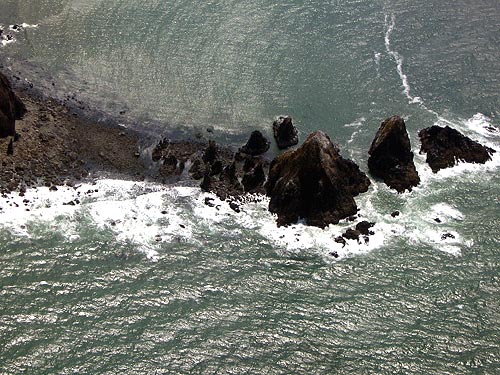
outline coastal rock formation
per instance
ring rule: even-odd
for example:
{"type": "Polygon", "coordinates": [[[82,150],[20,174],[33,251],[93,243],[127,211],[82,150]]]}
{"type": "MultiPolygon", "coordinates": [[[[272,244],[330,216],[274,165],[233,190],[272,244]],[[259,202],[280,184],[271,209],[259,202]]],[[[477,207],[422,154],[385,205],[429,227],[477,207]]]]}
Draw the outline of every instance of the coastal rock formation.
{"type": "Polygon", "coordinates": [[[483,164],[490,159],[495,150],[484,146],[477,142],[465,136],[458,131],[448,126],[444,127],[434,126],[420,130],[419,135],[421,142],[420,152],[427,154],[426,160],[434,173],[442,169],[454,166],[459,161],[464,161],[470,163],[479,163],[483,164]]]}
{"type": "Polygon", "coordinates": [[[360,221],[356,226],[356,230],[360,232],[363,235],[370,235],[375,234],[369,229],[372,228],[375,224],[376,223],[365,221],[360,221]]]}
{"type": "Polygon", "coordinates": [[[280,116],[273,124],[273,134],[279,148],[281,149],[285,149],[298,144],[298,132],[296,128],[292,122],[292,118],[288,116],[280,116]]]}
{"type": "MultiPolygon", "coordinates": [[[[17,136],[0,140],[0,195],[15,191],[23,195],[27,188],[45,185],[53,191],[61,185],[75,186],[79,180],[87,177],[91,169],[93,176],[127,176],[127,179],[142,180],[148,171],[141,159],[134,156],[138,150],[139,139],[138,134],[132,131],[123,132],[123,128],[119,127],[104,126],[75,117],[67,108],[49,99],[41,99],[22,94],[21,98],[28,110],[21,121],[16,123],[17,136]]],[[[18,115],[22,114],[24,106],[19,106],[18,115]]]]}
{"type": "Polygon", "coordinates": [[[250,137],[248,141],[245,145],[240,148],[240,152],[251,155],[255,156],[260,155],[264,153],[268,150],[270,146],[270,142],[263,135],[260,131],[257,130],[252,132],[250,137]]]}
{"type": "Polygon", "coordinates": [[[311,134],[300,148],[286,152],[272,161],[266,186],[266,192],[270,199],[269,210],[279,216],[277,222],[279,226],[295,223],[300,218],[304,218],[307,224],[322,227],[338,223],[340,219],[348,217],[357,213],[357,207],[353,197],[367,191],[370,181],[354,162],[343,158],[328,136],[324,132],[318,131],[311,134]]]}
{"type": "Polygon", "coordinates": [[[420,180],[413,161],[414,156],[411,150],[410,142],[404,120],[397,115],[387,119],[383,122],[378,130],[369,150],[369,154],[368,165],[370,173],[374,176],[382,179],[389,187],[401,192],[411,189],[419,184],[420,180]]]}
{"type": "Polygon", "coordinates": [[[263,186],[266,177],[264,169],[262,163],[258,163],[252,170],[244,174],[241,182],[246,192],[252,192],[259,188],[263,186]]]}
{"type": "Polygon", "coordinates": [[[2,138],[15,135],[15,120],[23,117],[26,112],[26,108],[19,98],[14,93],[8,80],[4,75],[0,73],[0,138],[2,138]]]}
{"type": "MultiPolygon", "coordinates": [[[[158,173],[163,181],[167,181],[173,178],[178,179],[184,170],[186,164],[193,154],[197,153],[201,153],[205,146],[205,144],[197,141],[172,141],[168,139],[163,139],[156,145],[152,151],[151,157],[154,162],[159,162],[158,173]]],[[[196,174],[197,179],[202,178],[205,172],[205,168],[201,168],[201,161],[197,159],[191,166],[190,172],[196,174]]]]}
{"type": "Polygon", "coordinates": [[[152,160],[157,163],[157,178],[165,182],[176,181],[187,177],[187,173],[183,173],[186,168],[190,177],[200,181],[200,186],[203,191],[215,193],[221,200],[242,198],[245,193],[264,193],[264,185],[269,162],[260,156],[254,156],[255,153],[262,152],[269,146],[269,142],[258,132],[254,132],[245,146],[236,153],[229,147],[218,144],[212,140],[207,142],[197,141],[173,141],[166,139],[159,142],[152,151],[152,160]]]}

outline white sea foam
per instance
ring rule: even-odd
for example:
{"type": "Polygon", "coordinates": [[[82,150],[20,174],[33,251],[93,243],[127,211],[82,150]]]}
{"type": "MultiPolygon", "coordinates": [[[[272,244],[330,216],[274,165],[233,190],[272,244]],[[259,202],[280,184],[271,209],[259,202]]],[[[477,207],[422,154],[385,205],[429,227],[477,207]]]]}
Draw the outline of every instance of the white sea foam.
{"type": "Polygon", "coordinates": [[[363,126],[364,122],[365,124],[366,118],[364,117],[360,117],[358,118],[352,122],[344,125],[344,127],[350,128],[351,127],[357,128],[363,126]]]}
{"type": "Polygon", "coordinates": [[[424,104],[421,98],[417,96],[412,96],[410,92],[411,88],[408,79],[407,75],[403,72],[403,65],[404,59],[402,55],[396,51],[392,50],[390,38],[395,26],[395,17],[393,14],[390,18],[387,14],[385,20],[386,31],[384,40],[387,53],[394,58],[397,67],[397,71],[402,83],[403,93],[408,99],[410,104],[424,104]]]}
{"type": "Polygon", "coordinates": [[[61,186],[55,193],[44,187],[28,190],[23,198],[14,193],[0,200],[2,227],[17,235],[37,236],[35,227],[41,225],[58,232],[69,242],[80,241],[82,227],[92,225],[114,235],[117,241],[133,245],[153,261],[158,259],[165,244],[187,242],[195,246],[202,246],[207,232],[211,235],[252,236],[257,236],[256,240],[271,245],[281,254],[288,255],[308,253],[318,255],[331,262],[379,249],[395,240],[404,239],[412,243],[427,244],[439,250],[458,255],[464,246],[469,246],[470,241],[461,237],[452,225],[463,219],[463,215],[454,207],[442,203],[427,208],[421,195],[414,194],[404,198],[408,203],[398,218],[392,218],[388,212],[381,212],[375,203],[380,195],[389,192],[383,185],[374,184],[367,193],[357,197],[360,217],[354,222],[342,222],[324,229],[308,226],[300,223],[286,227],[277,227],[275,221],[276,217],[267,210],[269,199],[261,196],[257,202],[241,204],[241,213],[234,212],[226,202],[195,187],[165,186],[152,183],[111,180],[99,180],[95,185],[83,184],[75,188],[61,186]],[[373,234],[366,243],[362,236],[359,241],[347,239],[345,245],[334,241],[348,228],[352,228],[361,220],[374,221],[373,234]],[[211,199],[212,208],[205,204],[205,198],[211,199]],[[76,199],[81,202],[75,205],[66,204],[76,199]],[[443,221],[439,225],[433,220],[437,216],[443,221]],[[419,212],[429,212],[422,216],[419,212]]]}
{"type": "Polygon", "coordinates": [[[156,260],[159,243],[165,241],[179,240],[192,236],[189,228],[181,226],[177,207],[168,205],[171,199],[165,199],[166,194],[173,198],[177,195],[182,196],[184,190],[169,189],[165,195],[160,185],[116,180],[99,180],[96,185],[82,184],[76,188],[59,187],[57,192],[53,192],[46,188],[28,189],[23,198],[15,193],[1,199],[0,206],[3,210],[3,227],[18,235],[30,236],[34,225],[45,223],[66,237],[70,243],[79,240],[79,224],[83,217],[100,228],[109,230],[115,234],[118,241],[133,243],[151,259],[156,260]],[[67,204],[77,199],[81,202],[74,205],[67,204]]]}
{"type": "Polygon", "coordinates": [[[286,254],[308,251],[330,259],[334,259],[331,254],[335,253],[339,259],[357,254],[365,253],[381,246],[385,240],[385,224],[378,224],[373,228],[375,235],[371,236],[368,243],[349,240],[345,246],[333,240],[349,227],[353,227],[356,223],[333,225],[324,230],[300,224],[280,228],[276,228],[275,217],[267,211],[268,199],[263,197],[256,203],[241,204],[241,213],[234,212],[229,206],[228,202],[222,201],[214,195],[201,192],[199,188],[185,187],[167,187],[150,183],[113,180],[99,180],[95,185],[83,184],[75,188],[67,187],[59,187],[55,193],[44,187],[28,189],[23,198],[16,193],[1,199],[2,227],[16,235],[29,236],[36,236],[34,227],[41,225],[58,232],[69,242],[80,241],[81,225],[94,225],[98,228],[113,233],[117,241],[133,244],[152,260],[157,260],[163,243],[187,242],[202,245],[194,234],[206,232],[228,231],[227,225],[231,226],[231,234],[248,230],[261,235],[263,242],[271,243],[279,252],[286,254]],[[213,208],[204,204],[207,197],[212,199],[213,208]],[[78,199],[80,203],[73,205],[66,204],[78,199]]]}
{"type": "MultiPolygon", "coordinates": [[[[18,33],[24,29],[34,28],[38,28],[39,24],[31,24],[24,23],[20,24],[14,25],[9,25],[7,29],[11,32],[16,33],[18,33]]],[[[16,38],[11,34],[9,34],[9,39],[7,36],[4,31],[4,36],[3,34],[0,38],[0,46],[5,46],[16,41],[16,38]]],[[[1,28],[5,30],[2,24],[0,27],[1,28]]]]}
{"type": "Polygon", "coordinates": [[[2,47],[14,42],[15,40],[13,37],[12,39],[8,40],[10,39],[4,39],[0,40],[0,44],[2,47]]]}
{"type": "Polygon", "coordinates": [[[464,219],[464,215],[459,211],[455,208],[448,204],[444,203],[439,203],[431,206],[431,213],[427,217],[433,220],[435,217],[439,217],[442,222],[446,222],[450,220],[455,220],[460,221],[464,219]]]}
{"type": "Polygon", "coordinates": [[[39,25],[37,24],[33,24],[21,23],[23,24],[11,25],[9,26],[9,30],[13,31],[14,32],[18,32],[24,29],[33,28],[38,28],[39,25]]]}
{"type": "Polygon", "coordinates": [[[494,138],[500,139],[500,130],[492,124],[492,119],[485,115],[481,113],[477,113],[469,119],[463,122],[467,129],[471,130],[475,133],[480,135],[487,139],[494,138]]]}
{"type": "MultiPolygon", "coordinates": [[[[356,138],[356,136],[362,131],[361,127],[365,124],[366,118],[364,117],[360,117],[351,123],[343,125],[348,128],[353,128],[355,129],[347,141],[348,145],[349,144],[353,143],[356,138]]],[[[352,153],[352,149],[351,152],[351,157],[353,156],[352,153]]]]}
{"type": "Polygon", "coordinates": [[[376,71],[377,71],[377,75],[380,75],[380,62],[382,54],[383,53],[378,52],[374,52],[374,59],[376,71]]]}

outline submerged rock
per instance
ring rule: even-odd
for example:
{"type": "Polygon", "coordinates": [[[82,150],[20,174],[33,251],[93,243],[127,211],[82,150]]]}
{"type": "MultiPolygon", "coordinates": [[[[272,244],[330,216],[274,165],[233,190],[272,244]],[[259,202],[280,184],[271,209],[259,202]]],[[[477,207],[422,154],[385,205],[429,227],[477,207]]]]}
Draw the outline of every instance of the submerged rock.
{"type": "Polygon", "coordinates": [[[270,143],[264,135],[260,131],[256,130],[251,133],[251,135],[249,139],[245,145],[241,147],[240,151],[247,154],[255,156],[260,155],[266,152],[270,148],[270,143]]]}
{"type": "Polygon", "coordinates": [[[427,153],[426,161],[429,165],[434,173],[442,169],[454,166],[459,161],[464,161],[470,163],[479,163],[483,164],[490,159],[495,150],[482,145],[465,136],[458,131],[448,126],[445,127],[434,126],[424,129],[419,132],[421,143],[420,153],[427,153]]]}
{"type": "Polygon", "coordinates": [[[371,174],[376,177],[381,178],[389,187],[401,192],[411,189],[419,184],[420,180],[413,161],[414,156],[411,150],[410,142],[404,120],[397,115],[387,119],[383,122],[378,130],[369,150],[368,166],[371,174]]]}
{"type": "Polygon", "coordinates": [[[286,152],[274,159],[271,164],[265,191],[270,198],[269,210],[278,215],[277,225],[288,225],[296,222],[299,218],[303,218],[310,225],[324,227],[357,213],[357,207],[353,197],[367,191],[370,181],[354,162],[343,158],[328,136],[324,132],[318,131],[311,134],[299,149],[286,152]]]}
{"type": "Polygon", "coordinates": [[[0,138],[11,136],[15,136],[15,120],[21,119],[26,112],[26,107],[12,90],[10,83],[4,75],[0,73],[0,138]]]}
{"type": "Polygon", "coordinates": [[[298,132],[296,128],[292,122],[292,118],[288,116],[280,116],[273,124],[273,134],[279,148],[281,149],[285,149],[298,144],[298,132]]]}

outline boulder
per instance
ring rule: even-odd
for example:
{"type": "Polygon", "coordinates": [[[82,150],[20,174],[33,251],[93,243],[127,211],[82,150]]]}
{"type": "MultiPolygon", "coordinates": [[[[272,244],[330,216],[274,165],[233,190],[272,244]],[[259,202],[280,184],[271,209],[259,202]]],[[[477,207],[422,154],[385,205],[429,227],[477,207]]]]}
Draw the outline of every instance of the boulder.
{"type": "Polygon", "coordinates": [[[361,232],[355,229],[350,228],[345,231],[345,233],[341,235],[346,239],[353,240],[357,240],[359,243],[359,238],[361,234],[361,232]]]}
{"type": "Polygon", "coordinates": [[[420,180],[413,161],[414,156],[411,150],[410,142],[404,120],[397,115],[387,119],[383,122],[378,130],[369,150],[369,154],[368,165],[370,173],[375,177],[382,179],[389,187],[401,192],[407,190],[411,191],[413,187],[418,185],[420,180]]]}
{"type": "Polygon", "coordinates": [[[15,94],[12,90],[10,83],[4,75],[0,73],[0,138],[2,138],[15,135],[15,120],[23,117],[26,112],[26,108],[19,98],[15,94]]]}
{"type": "Polygon", "coordinates": [[[427,153],[426,160],[434,173],[442,169],[454,166],[458,161],[462,161],[470,163],[480,163],[482,164],[491,159],[491,155],[496,151],[484,146],[477,142],[465,136],[458,131],[448,126],[444,127],[434,126],[420,130],[419,135],[421,142],[420,153],[427,153]]]}
{"type": "Polygon", "coordinates": [[[337,223],[341,220],[357,213],[357,208],[354,197],[360,193],[367,191],[370,181],[354,162],[343,158],[328,136],[324,132],[318,131],[309,135],[303,145],[297,149],[288,151],[274,159],[271,163],[267,182],[265,186],[266,194],[270,197],[269,210],[278,215],[277,226],[287,225],[297,222],[298,218],[303,218],[307,224],[322,227],[337,223]]]}
{"type": "Polygon", "coordinates": [[[288,116],[280,116],[273,124],[273,134],[279,148],[281,149],[285,149],[298,144],[298,132],[296,128],[292,122],[292,118],[288,116]]]}
{"type": "Polygon", "coordinates": [[[365,221],[361,221],[356,225],[355,229],[364,235],[372,235],[375,233],[372,231],[370,231],[370,227],[371,229],[375,224],[376,223],[365,221]]]}
{"type": "Polygon", "coordinates": [[[240,152],[255,156],[260,155],[264,153],[268,150],[270,146],[270,142],[263,135],[260,131],[256,130],[252,132],[250,137],[246,144],[240,148],[240,152]]]}

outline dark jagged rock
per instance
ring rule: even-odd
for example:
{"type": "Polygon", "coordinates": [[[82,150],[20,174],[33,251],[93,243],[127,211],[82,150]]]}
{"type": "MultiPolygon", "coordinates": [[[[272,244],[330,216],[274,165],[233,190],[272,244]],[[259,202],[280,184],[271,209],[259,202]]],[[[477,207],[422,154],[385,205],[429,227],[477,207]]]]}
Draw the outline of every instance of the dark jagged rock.
{"type": "Polygon", "coordinates": [[[244,172],[248,172],[252,170],[256,165],[257,161],[258,160],[252,157],[248,157],[244,159],[243,170],[244,172]]]}
{"type": "Polygon", "coordinates": [[[361,234],[366,235],[372,235],[375,234],[371,231],[369,229],[375,225],[375,223],[366,221],[360,221],[356,226],[356,230],[360,232],[361,234]]]}
{"type": "Polygon", "coordinates": [[[234,211],[237,213],[240,213],[241,211],[240,207],[236,202],[232,201],[230,202],[229,203],[229,207],[234,211]]]}
{"type": "Polygon", "coordinates": [[[340,236],[336,237],[334,241],[337,243],[339,243],[343,245],[342,247],[345,247],[346,245],[346,241],[344,237],[340,236]]]}
{"type": "Polygon", "coordinates": [[[14,153],[13,141],[12,138],[9,142],[7,149],[7,155],[13,155],[14,153]]]}
{"type": "Polygon", "coordinates": [[[180,176],[185,168],[187,162],[191,160],[192,162],[189,172],[192,175],[194,179],[202,179],[207,169],[201,158],[203,151],[206,147],[206,144],[201,142],[185,141],[172,141],[165,138],[158,143],[154,148],[151,156],[153,161],[160,162],[159,164],[158,173],[164,178],[168,178],[174,176],[180,176]]]}
{"type": "Polygon", "coordinates": [[[482,164],[491,159],[491,155],[496,151],[484,146],[477,142],[472,140],[456,130],[448,126],[444,127],[434,126],[420,130],[419,135],[421,142],[420,152],[427,154],[426,160],[434,173],[442,169],[454,166],[459,161],[464,161],[470,163],[480,163],[482,164]]]}
{"type": "Polygon", "coordinates": [[[285,117],[281,116],[273,122],[273,134],[279,148],[281,149],[285,149],[298,144],[298,132],[295,126],[293,125],[292,118],[288,116],[285,117]]]}
{"type": "Polygon", "coordinates": [[[355,240],[359,241],[359,238],[361,234],[361,232],[357,230],[353,229],[349,228],[351,229],[347,229],[345,233],[341,235],[346,239],[353,240],[355,240]]]}
{"type": "Polygon", "coordinates": [[[278,215],[277,225],[288,225],[294,223],[300,218],[304,218],[309,225],[324,227],[357,213],[357,207],[353,197],[368,190],[370,182],[366,175],[360,171],[358,166],[350,160],[342,158],[338,150],[325,133],[318,131],[311,134],[299,149],[286,152],[274,159],[271,165],[265,191],[270,198],[269,210],[278,215]]]}
{"type": "Polygon", "coordinates": [[[399,211],[395,211],[391,213],[391,216],[394,218],[400,215],[400,212],[399,211]]]}
{"type": "Polygon", "coordinates": [[[207,192],[210,191],[211,185],[211,178],[209,173],[206,173],[203,178],[202,183],[201,181],[200,187],[203,191],[207,192]]]}
{"type": "Polygon", "coordinates": [[[15,120],[21,119],[26,112],[26,107],[12,90],[10,83],[4,75],[0,73],[0,138],[11,136],[15,136],[15,120]]]}
{"type": "Polygon", "coordinates": [[[195,159],[192,164],[190,170],[189,168],[189,172],[192,178],[196,180],[203,178],[205,171],[205,167],[201,159],[195,159]]]}
{"type": "Polygon", "coordinates": [[[178,168],[179,161],[178,160],[174,155],[170,154],[164,158],[163,159],[163,169],[168,171],[168,173],[177,174],[183,173],[182,172],[182,168],[178,168]]]}
{"type": "Polygon", "coordinates": [[[229,181],[233,183],[237,181],[238,179],[236,173],[236,166],[234,162],[224,168],[222,173],[224,177],[228,179],[229,181]]]}
{"type": "Polygon", "coordinates": [[[419,184],[420,180],[413,161],[413,156],[409,139],[404,120],[397,115],[387,119],[383,122],[378,130],[369,150],[368,166],[371,174],[376,177],[382,179],[389,187],[401,192],[411,189],[419,184]]]}
{"type": "Polygon", "coordinates": [[[455,239],[455,236],[453,234],[449,233],[444,233],[443,235],[442,233],[441,239],[444,240],[449,239],[447,238],[451,239],[455,239]]]}
{"type": "Polygon", "coordinates": [[[204,150],[203,159],[203,161],[207,163],[212,163],[216,160],[218,153],[218,148],[216,142],[210,139],[208,147],[204,150]]]}
{"type": "Polygon", "coordinates": [[[260,131],[257,130],[252,132],[250,137],[246,144],[240,148],[240,152],[255,156],[260,155],[264,153],[268,150],[270,146],[270,142],[263,135],[260,131]]]}
{"type": "Polygon", "coordinates": [[[245,174],[242,179],[242,184],[244,188],[245,192],[252,192],[257,189],[262,187],[265,181],[265,173],[262,164],[259,163],[253,170],[245,174]]]}
{"type": "Polygon", "coordinates": [[[223,170],[223,164],[221,160],[216,160],[212,163],[211,168],[211,172],[210,172],[212,176],[220,174],[223,170]]]}
{"type": "Polygon", "coordinates": [[[204,201],[205,205],[209,206],[210,207],[215,207],[215,204],[213,203],[214,199],[210,197],[206,197],[204,201]]]}

